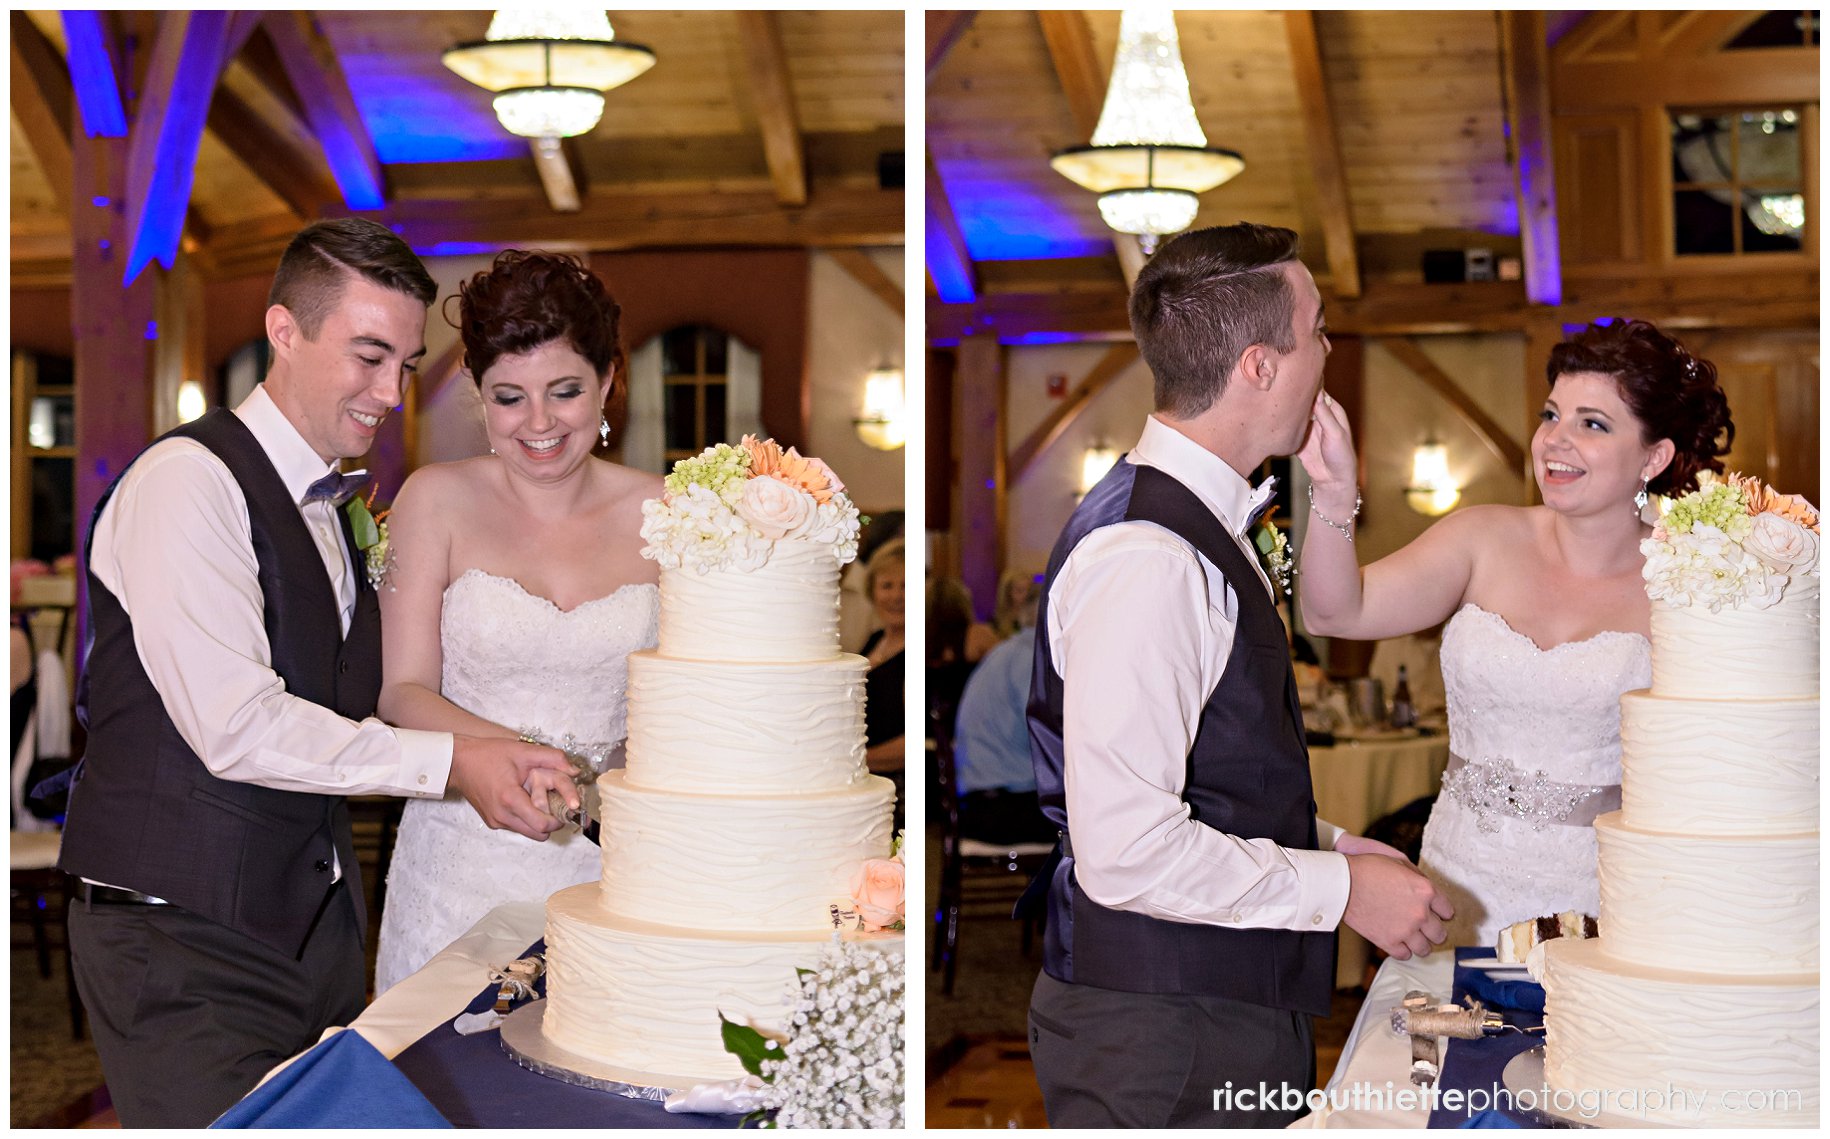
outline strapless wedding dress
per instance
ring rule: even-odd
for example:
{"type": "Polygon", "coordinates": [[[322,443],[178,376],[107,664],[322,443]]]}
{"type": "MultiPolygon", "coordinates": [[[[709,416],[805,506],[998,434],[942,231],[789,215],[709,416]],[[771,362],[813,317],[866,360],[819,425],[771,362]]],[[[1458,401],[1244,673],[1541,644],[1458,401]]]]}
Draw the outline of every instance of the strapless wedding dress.
{"type": "MultiPolygon", "coordinates": [[[[441,613],[442,695],[453,704],[494,723],[557,743],[569,735],[580,749],[595,751],[620,743],[626,736],[627,655],[656,644],[659,589],[651,584],[631,584],[565,612],[510,579],[473,569],[459,576],[445,591],[441,613]]],[[[571,828],[539,844],[508,830],[489,830],[467,801],[453,791],[441,800],[409,800],[403,813],[388,878],[379,942],[376,988],[378,994],[416,970],[496,906],[511,901],[539,900],[560,889],[600,877],[599,848],[571,828]]]]}
{"type": "Polygon", "coordinates": [[[1595,815],[1618,807],[1621,776],[1620,696],[1651,685],[1650,644],[1641,634],[1613,631],[1544,650],[1496,615],[1469,603],[1455,614],[1444,628],[1441,657],[1449,721],[1451,762],[1423,838],[1420,869],[1442,888],[1456,909],[1445,945],[1492,944],[1499,930],[1514,922],[1571,909],[1597,916],[1599,909],[1595,815]]]}

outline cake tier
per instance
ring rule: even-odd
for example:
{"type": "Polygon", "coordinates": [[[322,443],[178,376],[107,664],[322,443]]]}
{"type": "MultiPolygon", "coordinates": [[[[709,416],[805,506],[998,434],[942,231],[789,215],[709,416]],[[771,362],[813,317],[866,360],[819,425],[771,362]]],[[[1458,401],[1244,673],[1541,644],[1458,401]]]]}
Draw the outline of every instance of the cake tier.
{"type": "Polygon", "coordinates": [[[1601,940],[1548,941],[1543,964],[1546,1001],[1545,1071],[1551,1087],[1592,1097],[1602,1111],[1644,1118],[1649,1123],[1732,1126],[1816,1126],[1820,1114],[1818,975],[1739,977],[1656,969],[1620,961],[1607,953],[1611,938],[1605,916],[1601,940]]]}
{"type": "MultiPolygon", "coordinates": [[[[742,1065],[723,1048],[719,1015],[769,1033],[781,1032],[796,979],[795,969],[815,966],[833,931],[782,933],[683,930],[618,916],[605,910],[595,884],[587,883],[554,893],[547,901],[547,997],[542,1033],[557,1047],[613,1065],[704,1082],[743,1077],[742,1065]]],[[[901,953],[900,933],[863,937],[890,953],[901,953]]]]}
{"type": "Polygon", "coordinates": [[[839,652],[839,567],[830,546],[797,540],[776,542],[766,564],[752,571],[728,569],[703,574],[691,569],[662,569],[657,649],[666,656],[706,660],[763,659],[778,661],[804,661],[831,658],[839,652]]]}
{"type": "Polygon", "coordinates": [[[832,904],[850,909],[850,880],[864,860],[890,856],[894,784],[881,776],[868,776],[849,787],[803,795],[761,796],[697,795],[631,786],[619,770],[600,776],[603,905],[612,913],[693,929],[830,930],[832,904]]]}
{"type": "Polygon", "coordinates": [[[1625,824],[1619,811],[1597,818],[1601,929],[1608,953],[1615,958],[1645,965],[1737,974],[1788,974],[1814,972],[1819,968],[1819,836],[1814,832],[1790,835],[1739,836],[1687,835],[1645,831],[1625,824]]]}
{"type": "Polygon", "coordinates": [[[628,704],[629,732],[625,772],[628,784],[642,788],[776,794],[846,787],[864,776],[865,733],[864,696],[868,662],[856,655],[800,663],[759,663],[673,659],[648,650],[629,656],[628,704]]]}
{"type": "Polygon", "coordinates": [[[1778,604],[1758,611],[1725,607],[1716,614],[1701,606],[1674,608],[1662,602],[1652,603],[1652,691],[1655,695],[1719,700],[1725,698],[1776,699],[1816,697],[1819,690],[1819,581],[1815,576],[1793,579],[1778,604]]]}
{"type": "Polygon", "coordinates": [[[1737,700],[1672,699],[1642,691],[1625,694],[1621,706],[1623,784],[1622,811],[1627,824],[1642,829],[1694,834],[1794,834],[1819,830],[1819,699],[1737,700]]]}

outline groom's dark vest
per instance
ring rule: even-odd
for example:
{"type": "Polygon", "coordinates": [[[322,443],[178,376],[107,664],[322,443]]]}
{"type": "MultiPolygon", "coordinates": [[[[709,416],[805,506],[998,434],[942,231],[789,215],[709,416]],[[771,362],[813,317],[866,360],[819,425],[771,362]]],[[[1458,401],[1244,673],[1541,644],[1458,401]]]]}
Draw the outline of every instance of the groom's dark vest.
{"type": "MultiPolygon", "coordinates": [[[[1308,756],[1284,628],[1259,575],[1213,514],[1191,490],[1160,470],[1120,461],[1077,508],[1051,555],[1041,603],[1043,615],[1061,568],[1080,541],[1099,528],[1125,521],[1151,521],[1184,539],[1220,571],[1237,597],[1237,628],[1222,678],[1205,705],[1187,757],[1183,798],[1195,823],[1243,838],[1267,838],[1286,848],[1316,849],[1317,841],[1308,756]]],[[[1332,928],[1304,931],[1181,923],[1105,907],[1088,898],[1076,880],[1063,780],[1063,680],[1053,666],[1047,620],[1039,621],[1028,718],[1040,803],[1063,833],[1062,855],[1049,880],[1044,969],[1057,980],[1128,992],[1219,996],[1326,1017],[1329,1013],[1334,973],[1335,934],[1332,928]]]]}
{"type": "MultiPolygon", "coordinates": [[[[327,899],[336,859],[350,888],[344,891],[362,928],[366,915],[346,802],[342,797],[274,789],[215,777],[179,734],[140,662],[129,614],[90,570],[87,580],[91,646],[78,692],[79,711],[85,711],[89,745],[74,780],[60,859],[61,869],[86,879],[149,894],[255,938],[287,956],[298,956],[327,899]]],[[[199,441],[225,463],[246,499],[271,664],[290,694],[356,720],[374,714],[380,683],[380,624],[376,598],[358,564],[356,605],[347,638],[322,556],[291,495],[255,437],[234,414],[220,409],[167,435],[199,441]]],[[[89,533],[115,490],[118,478],[98,503],[89,533]]],[[[339,510],[346,549],[355,549],[347,520],[339,510]]],[[[208,677],[194,677],[188,682],[207,687],[208,677]]],[[[156,594],[135,603],[157,603],[156,594]]]]}

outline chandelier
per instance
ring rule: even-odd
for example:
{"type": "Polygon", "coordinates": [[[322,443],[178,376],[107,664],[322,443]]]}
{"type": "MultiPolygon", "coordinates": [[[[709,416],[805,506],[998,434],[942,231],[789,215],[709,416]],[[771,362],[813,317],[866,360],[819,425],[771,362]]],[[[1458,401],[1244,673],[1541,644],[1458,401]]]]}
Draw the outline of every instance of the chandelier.
{"type": "Polygon", "coordinates": [[[550,140],[588,133],[599,122],[604,104],[603,92],[633,80],[655,64],[655,54],[646,46],[616,41],[606,12],[534,7],[496,11],[483,41],[464,43],[448,49],[441,58],[446,67],[470,82],[496,93],[493,106],[501,125],[515,135],[550,140]]]}
{"type": "Polygon", "coordinates": [[[1121,18],[1119,41],[1106,101],[1090,145],[1062,150],[1050,159],[1054,169],[1080,186],[1099,194],[1099,207],[1106,224],[1116,231],[1138,235],[1146,253],[1153,251],[1158,238],[1188,228],[1198,212],[1197,195],[1225,183],[1244,169],[1244,158],[1230,150],[1209,147],[1193,107],[1172,10],[1156,6],[1126,8],[1121,18]]]}

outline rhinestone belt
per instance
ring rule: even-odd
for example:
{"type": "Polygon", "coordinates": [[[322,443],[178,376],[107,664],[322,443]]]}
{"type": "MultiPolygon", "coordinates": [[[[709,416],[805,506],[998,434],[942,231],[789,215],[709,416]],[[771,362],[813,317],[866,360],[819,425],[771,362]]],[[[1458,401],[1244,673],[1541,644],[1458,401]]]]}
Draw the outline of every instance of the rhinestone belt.
{"type": "Polygon", "coordinates": [[[1588,785],[1551,781],[1543,770],[1526,772],[1503,760],[1472,762],[1452,753],[1442,781],[1442,792],[1475,813],[1479,829],[1488,834],[1498,830],[1498,817],[1508,817],[1529,823],[1539,832],[1549,825],[1591,827],[1598,816],[1621,807],[1621,785],[1588,785]]]}

